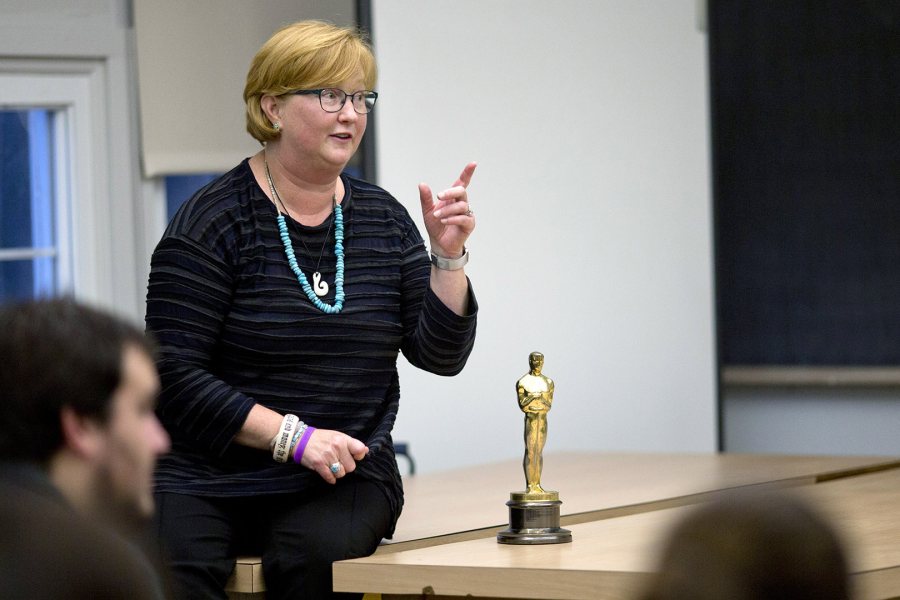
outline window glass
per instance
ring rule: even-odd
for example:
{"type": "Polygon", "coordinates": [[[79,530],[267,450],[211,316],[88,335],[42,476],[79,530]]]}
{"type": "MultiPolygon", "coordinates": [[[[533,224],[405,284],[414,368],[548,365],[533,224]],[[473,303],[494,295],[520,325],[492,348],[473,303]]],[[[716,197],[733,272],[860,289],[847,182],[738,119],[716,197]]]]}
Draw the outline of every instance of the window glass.
{"type": "Polygon", "coordinates": [[[0,288],[2,288],[2,301],[8,301],[25,300],[30,298],[52,296],[55,292],[54,281],[52,275],[56,270],[55,257],[39,257],[34,259],[0,261],[0,288]]]}
{"type": "Polygon", "coordinates": [[[216,173],[207,173],[203,174],[181,175],[168,176],[165,178],[167,211],[168,219],[172,218],[180,206],[196,192],[202,187],[220,176],[216,173]]]}
{"type": "Polygon", "coordinates": [[[53,112],[48,110],[22,109],[18,110],[0,110],[0,301],[50,295],[56,292],[59,279],[57,260],[58,253],[55,219],[55,194],[53,182],[54,165],[53,146],[53,112]]]}

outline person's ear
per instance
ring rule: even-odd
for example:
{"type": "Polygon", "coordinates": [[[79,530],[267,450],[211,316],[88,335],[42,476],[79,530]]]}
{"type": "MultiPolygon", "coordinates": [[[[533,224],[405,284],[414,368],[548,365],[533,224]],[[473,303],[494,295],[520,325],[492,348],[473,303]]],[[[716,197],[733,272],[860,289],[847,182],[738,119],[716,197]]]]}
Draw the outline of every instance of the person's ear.
{"type": "Polygon", "coordinates": [[[281,104],[275,96],[266,94],[260,100],[260,106],[263,112],[272,124],[279,123],[281,122],[281,104]]]}
{"type": "Polygon", "coordinates": [[[95,419],[79,414],[71,407],[65,405],[61,410],[60,417],[63,440],[66,447],[80,457],[91,460],[103,451],[105,437],[103,433],[103,429],[95,419]]]}

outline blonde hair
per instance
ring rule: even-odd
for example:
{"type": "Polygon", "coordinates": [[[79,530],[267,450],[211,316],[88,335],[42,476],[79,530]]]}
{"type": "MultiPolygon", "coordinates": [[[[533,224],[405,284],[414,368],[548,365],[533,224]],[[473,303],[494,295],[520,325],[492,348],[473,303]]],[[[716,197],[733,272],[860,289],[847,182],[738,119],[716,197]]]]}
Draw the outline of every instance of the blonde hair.
{"type": "Polygon", "coordinates": [[[243,95],[246,107],[246,128],[251,135],[262,144],[279,136],[262,109],[261,100],[264,95],[281,95],[294,90],[335,86],[362,73],[365,89],[373,89],[377,78],[377,68],[371,47],[360,31],[352,28],[340,27],[321,21],[310,20],[293,23],[275,32],[256,54],[249,69],[243,95]]]}

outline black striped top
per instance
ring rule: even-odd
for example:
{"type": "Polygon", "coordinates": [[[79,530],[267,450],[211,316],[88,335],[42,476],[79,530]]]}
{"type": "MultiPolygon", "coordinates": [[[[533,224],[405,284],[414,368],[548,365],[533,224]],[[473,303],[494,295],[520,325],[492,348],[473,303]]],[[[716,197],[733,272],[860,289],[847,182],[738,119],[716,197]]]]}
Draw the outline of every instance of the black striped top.
{"type": "MultiPolygon", "coordinates": [[[[342,175],[346,193],[341,203],[345,226],[345,304],[341,313],[327,316],[311,304],[288,266],[276,223],[277,210],[259,187],[246,161],[199,191],[175,215],[153,254],[148,288],[146,325],[160,343],[159,371],[162,383],[158,414],[172,437],[172,452],[160,459],[157,471],[157,490],[215,496],[238,496],[301,491],[322,483],[319,475],[293,463],[276,464],[269,453],[231,443],[255,402],[283,413],[292,412],[314,427],[338,430],[366,442],[371,453],[358,464],[356,473],[381,484],[398,516],[402,501],[402,490],[390,434],[399,408],[399,385],[396,363],[400,349],[411,364],[440,375],[454,375],[462,369],[474,344],[477,305],[469,287],[469,315],[460,317],[443,305],[429,287],[430,265],[422,238],[405,208],[380,187],[342,175]]],[[[305,227],[287,217],[296,257],[308,279],[325,247],[319,270],[331,288],[324,300],[333,305],[335,264],[332,217],[318,227],[305,227]]]]}

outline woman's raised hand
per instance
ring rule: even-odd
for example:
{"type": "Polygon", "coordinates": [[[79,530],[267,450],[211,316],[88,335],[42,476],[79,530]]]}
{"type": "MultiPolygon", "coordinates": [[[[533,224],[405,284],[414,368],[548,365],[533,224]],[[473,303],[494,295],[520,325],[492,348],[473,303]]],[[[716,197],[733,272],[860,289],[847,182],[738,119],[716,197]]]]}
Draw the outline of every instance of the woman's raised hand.
{"type": "Polygon", "coordinates": [[[456,258],[462,255],[466,240],[475,228],[474,213],[469,203],[467,189],[478,163],[472,162],[466,165],[459,177],[449,188],[433,196],[431,189],[425,182],[418,185],[425,226],[429,237],[432,252],[446,258],[456,258]]]}

